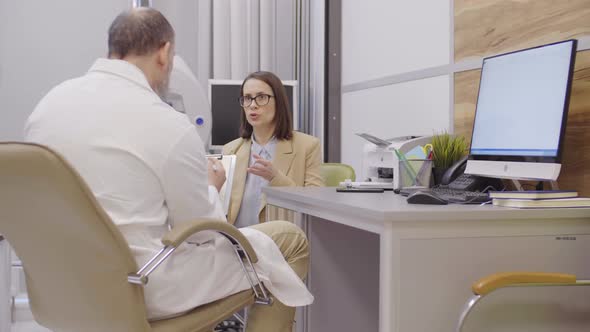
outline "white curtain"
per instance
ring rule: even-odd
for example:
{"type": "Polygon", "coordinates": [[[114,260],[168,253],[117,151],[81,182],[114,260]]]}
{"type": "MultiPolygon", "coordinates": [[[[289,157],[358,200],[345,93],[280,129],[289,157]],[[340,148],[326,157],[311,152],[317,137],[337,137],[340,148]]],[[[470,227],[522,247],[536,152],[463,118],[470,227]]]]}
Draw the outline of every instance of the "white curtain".
{"type": "MultiPolygon", "coordinates": [[[[211,77],[217,79],[230,79],[241,80],[252,71],[265,70],[275,72],[282,80],[290,80],[295,79],[295,4],[295,0],[213,0],[212,17],[212,59],[213,69],[211,77]]],[[[204,15],[199,15],[199,19],[205,19],[204,15]]],[[[199,46],[205,46],[200,41],[199,46]]]]}
{"type": "Polygon", "coordinates": [[[176,52],[183,57],[194,72],[203,86],[207,86],[209,78],[241,80],[252,71],[265,70],[274,72],[283,80],[296,80],[296,21],[296,0],[152,0],[153,7],[163,12],[175,28],[177,36],[176,52]]]}

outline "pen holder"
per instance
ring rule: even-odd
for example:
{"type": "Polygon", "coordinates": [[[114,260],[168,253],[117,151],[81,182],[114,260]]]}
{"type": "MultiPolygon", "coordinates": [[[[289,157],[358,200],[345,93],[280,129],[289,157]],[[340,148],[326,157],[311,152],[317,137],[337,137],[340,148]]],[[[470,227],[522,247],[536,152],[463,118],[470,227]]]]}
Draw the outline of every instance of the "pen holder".
{"type": "Polygon", "coordinates": [[[428,188],[431,186],[432,170],[432,160],[428,159],[407,159],[399,161],[399,183],[401,188],[416,187],[428,188]]]}

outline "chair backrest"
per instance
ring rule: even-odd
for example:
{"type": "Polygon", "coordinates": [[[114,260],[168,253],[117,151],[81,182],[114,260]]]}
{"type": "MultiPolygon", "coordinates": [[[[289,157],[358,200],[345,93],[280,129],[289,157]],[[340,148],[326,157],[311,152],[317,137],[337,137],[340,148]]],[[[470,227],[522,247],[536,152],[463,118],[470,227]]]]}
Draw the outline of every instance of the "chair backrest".
{"type": "Polygon", "coordinates": [[[355,181],[356,178],[354,169],[350,166],[346,164],[338,163],[324,163],[320,165],[320,174],[323,179],[326,186],[330,187],[334,187],[339,185],[339,183],[344,181],[348,179],[355,181]]]}
{"type": "Polygon", "coordinates": [[[127,282],[127,274],[137,270],[137,265],[124,238],[95,199],[92,193],[74,169],[59,155],[48,148],[39,145],[22,143],[0,143],[0,231],[8,240],[23,264],[31,309],[36,321],[54,331],[149,331],[142,288],[127,282]]]}

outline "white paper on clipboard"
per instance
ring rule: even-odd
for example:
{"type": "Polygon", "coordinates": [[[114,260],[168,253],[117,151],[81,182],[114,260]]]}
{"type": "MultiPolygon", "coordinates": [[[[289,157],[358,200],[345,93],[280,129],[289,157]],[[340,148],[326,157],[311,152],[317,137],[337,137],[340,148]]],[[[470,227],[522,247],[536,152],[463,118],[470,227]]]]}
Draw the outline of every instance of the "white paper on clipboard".
{"type": "Polygon", "coordinates": [[[207,155],[207,158],[215,158],[221,161],[226,173],[226,180],[219,193],[220,198],[223,210],[226,216],[228,215],[232,188],[233,182],[233,178],[235,169],[236,161],[236,155],[223,155],[217,154],[215,155],[207,155]]]}

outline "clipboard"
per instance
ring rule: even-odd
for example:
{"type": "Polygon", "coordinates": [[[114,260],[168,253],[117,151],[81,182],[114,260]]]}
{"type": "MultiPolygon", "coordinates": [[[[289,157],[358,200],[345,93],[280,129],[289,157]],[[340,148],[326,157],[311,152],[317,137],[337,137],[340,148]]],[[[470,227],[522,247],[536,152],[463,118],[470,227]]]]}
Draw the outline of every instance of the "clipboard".
{"type": "Polygon", "coordinates": [[[212,155],[206,155],[207,158],[215,158],[221,161],[226,173],[226,180],[219,193],[220,198],[223,210],[225,215],[227,216],[229,211],[229,207],[231,196],[233,181],[234,174],[236,162],[236,155],[227,155],[216,154],[212,155]]]}

